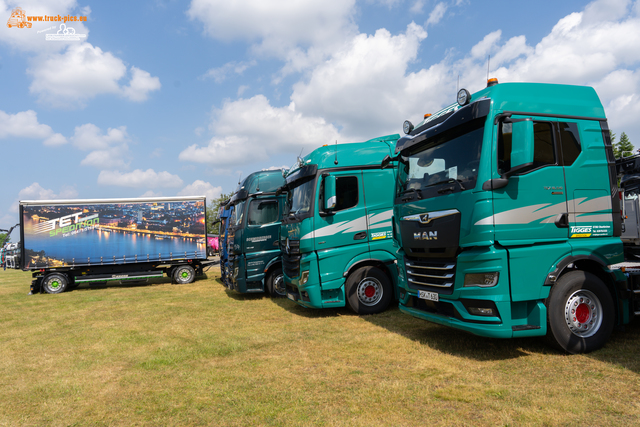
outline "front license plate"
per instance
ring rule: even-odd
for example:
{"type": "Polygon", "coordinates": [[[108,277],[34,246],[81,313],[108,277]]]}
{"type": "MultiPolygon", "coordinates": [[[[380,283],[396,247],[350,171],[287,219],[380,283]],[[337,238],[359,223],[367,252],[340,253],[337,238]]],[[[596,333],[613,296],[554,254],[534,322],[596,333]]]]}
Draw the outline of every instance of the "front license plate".
{"type": "Polygon", "coordinates": [[[290,293],[288,293],[287,296],[290,300],[295,301],[296,301],[296,299],[294,295],[290,293]]]}
{"type": "Polygon", "coordinates": [[[433,301],[439,301],[439,295],[438,293],[425,291],[420,290],[419,292],[418,290],[418,298],[433,301]]]}

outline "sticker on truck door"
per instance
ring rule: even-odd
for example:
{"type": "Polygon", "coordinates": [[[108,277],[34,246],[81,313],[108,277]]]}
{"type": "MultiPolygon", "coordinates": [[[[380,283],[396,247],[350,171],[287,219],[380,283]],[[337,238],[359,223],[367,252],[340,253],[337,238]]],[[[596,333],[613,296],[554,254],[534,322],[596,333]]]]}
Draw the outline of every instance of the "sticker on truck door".
{"type": "Polygon", "coordinates": [[[394,237],[392,231],[388,231],[384,232],[377,232],[371,233],[371,240],[378,240],[390,238],[394,237]]]}
{"type": "Polygon", "coordinates": [[[580,226],[571,226],[571,238],[584,238],[593,237],[612,236],[612,225],[582,225],[580,226]]]}

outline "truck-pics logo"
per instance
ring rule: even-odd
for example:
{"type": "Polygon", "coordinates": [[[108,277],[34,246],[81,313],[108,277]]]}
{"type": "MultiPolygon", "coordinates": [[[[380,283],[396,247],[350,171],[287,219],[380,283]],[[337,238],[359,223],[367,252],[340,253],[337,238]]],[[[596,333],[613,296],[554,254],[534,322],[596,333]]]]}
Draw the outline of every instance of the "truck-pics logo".
{"type": "Polygon", "coordinates": [[[58,218],[46,221],[38,224],[34,226],[34,230],[35,234],[49,232],[51,238],[60,233],[66,233],[88,227],[97,225],[99,222],[98,214],[94,214],[83,218],[79,216],[83,214],[79,212],[58,218]],[[56,229],[56,222],[58,226],[56,229]]]}
{"type": "Polygon", "coordinates": [[[10,28],[14,27],[21,28],[31,28],[33,23],[28,22],[25,11],[19,7],[16,7],[12,12],[10,17],[7,23],[7,27],[10,28]]]}

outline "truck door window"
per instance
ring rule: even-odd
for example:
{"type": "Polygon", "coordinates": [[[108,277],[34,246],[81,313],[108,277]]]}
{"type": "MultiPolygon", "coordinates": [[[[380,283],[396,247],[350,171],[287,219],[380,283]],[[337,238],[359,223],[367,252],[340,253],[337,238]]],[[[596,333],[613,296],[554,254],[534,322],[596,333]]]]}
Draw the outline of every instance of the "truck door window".
{"type": "MultiPolygon", "coordinates": [[[[534,157],[533,166],[516,175],[520,175],[545,166],[557,164],[553,137],[552,126],[551,122],[534,122],[534,157]]],[[[501,122],[498,143],[498,167],[500,175],[506,172],[510,169],[511,146],[512,134],[512,124],[501,122]]]]}
{"type": "Polygon", "coordinates": [[[336,196],[337,200],[334,212],[337,211],[347,209],[356,206],[358,203],[358,179],[354,176],[349,176],[345,177],[337,177],[336,182],[336,196]]]}
{"type": "Polygon", "coordinates": [[[577,123],[559,122],[559,128],[560,138],[562,149],[562,154],[564,166],[571,166],[581,152],[581,146],[577,123]]]}
{"type": "Polygon", "coordinates": [[[278,202],[274,200],[263,201],[259,200],[252,200],[249,206],[248,215],[248,224],[251,226],[257,226],[274,223],[278,221],[278,202]]]}

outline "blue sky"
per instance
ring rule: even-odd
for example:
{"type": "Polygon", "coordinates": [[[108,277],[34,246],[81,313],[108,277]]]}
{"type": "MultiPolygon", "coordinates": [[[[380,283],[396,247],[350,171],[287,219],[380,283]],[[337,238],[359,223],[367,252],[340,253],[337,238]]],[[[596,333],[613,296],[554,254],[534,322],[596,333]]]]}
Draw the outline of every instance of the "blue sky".
{"type": "Polygon", "coordinates": [[[626,0],[513,2],[509,1],[475,2],[468,0],[312,0],[271,1],[267,0],[219,0],[112,2],[0,0],[0,141],[3,179],[0,188],[0,229],[17,223],[19,199],[106,198],[149,196],[206,195],[209,199],[234,190],[239,178],[259,169],[289,166],[300,152],[305,154],[325,143],[361,141],[400,131],[405,118],[414,121],[454,101],[458,76],[462,86],[473,92],[486,85],[487,59],[491,54],[490,75],[504,82],[528,81],[591,85],[598,90],[614,133],[625,132],[640,147],[640,4],[626,0]],[[60,31],[59,22],[35,22],[31,29],[4,26],[17,6],[29,16],[87,16],[86,22],[68,23],[80,40],[47,40],[47,35],[60,31]]]}

